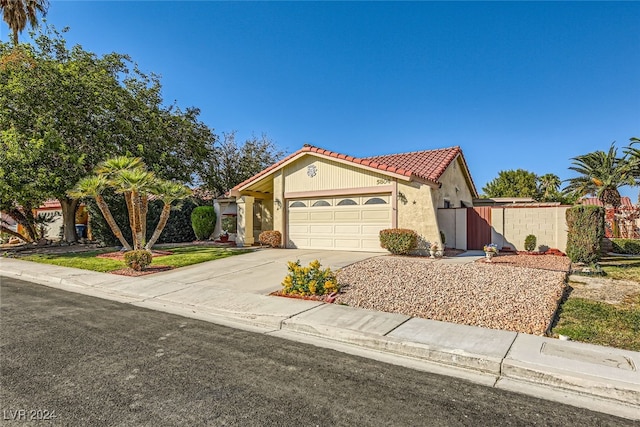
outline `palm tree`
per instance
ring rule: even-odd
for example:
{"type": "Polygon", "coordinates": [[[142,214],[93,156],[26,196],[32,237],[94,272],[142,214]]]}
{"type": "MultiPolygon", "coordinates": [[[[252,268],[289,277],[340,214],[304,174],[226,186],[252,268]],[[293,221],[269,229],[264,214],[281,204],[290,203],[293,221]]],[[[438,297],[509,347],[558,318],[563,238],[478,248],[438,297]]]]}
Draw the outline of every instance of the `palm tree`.
{"type": "Polygon", "coordinates": [[[130,244],[125,239],[121,230],[113,217],[107,204],[102,195],[103,191],[109,186],[109,182],[105,176],[99,175],[95,175],[93,176],[85,177],[78,182],[73,190],[69,191],[68,195],[73,198],[92,197],[95,199],[97,204],[107,223],[116,237],[127,251],[132,249],[130,244]]]}
{"type": "Polygon", "coordinates": [[[541,195],[543,201],[550,201],[558,192],[561,182],[560,178],[554,174],[546,174],[538,177],[539,188],[539,192],[541,195]]]}
{"type": "Polygon", "coordinates": [[[45,17],[49,6],[49,0],[0,0],[0,8],[2,11],[3,19],[7,24],[12,32],[12,40],[15,46],[17,46],[19,33],[25,29],[27,22],[34,28],[38,23],[37,14],[40,13],[45,17]]]}
{"type": "MultiPolygon", "coordinates": [[[[118,156],[108,159],[102,162],[96,167],[95,172],[100,175],[104,175],[114,187],[116,179],[121,172],[127,170],[146,170],[144,163],[141,158],[137,157],[123,156],[118,156]]],[[[127,191],[123,191],[123,193],[129,216],[129,224],[133,234],[135,226],[135,217],[133,213],[133,207],[131,194],[127,191]]],[[[147,210],[146,194],[141,203],[141,213],[146,218],[147,210]]],[[[142,233],[146,236],[146,220],[142,224],[142,233]]]]}
{"type": "MultiPolygon", "coordinates": [[[[632,174],[636,181],[636,184],[640,183],[640,149],[633,145],[640,143],[640,138],[632,137],[630,140],[630,145],[625,149],[625,153],[629,156],[631,168],[632,168],[632,174]]],[[[640,205],[640,192],[638,198],[638,202],[640,205]]]]}
{"type": "Polygon", "coordinates": [[[621,157],[617,157],[617,151],[613,142],[607,153],[600,150],[573,158],[573,165],[568,169],[578,172],[579,176],[568,180],[568,184],[563,192],[580,197],[588,194],[595,195],[606,206],[611,206],[617,209],[621,204],[621,197],[618,189],[623,186],[636,184],[633,174],[634,168],[627,155],[621,157]]]}
{"type": "Polygon", "coordinates": [[[191,190],[183,185],[169,181],[163,180],[157,180],[155,184],[151,186],[151,192],[161,199],[164,203],[158,223],[154,232],[145,247],[146,250],[150,250],[160,236],[169,218],[171,209],[171,205],[174,201],[186,198],[191,194],[191,190]]]}

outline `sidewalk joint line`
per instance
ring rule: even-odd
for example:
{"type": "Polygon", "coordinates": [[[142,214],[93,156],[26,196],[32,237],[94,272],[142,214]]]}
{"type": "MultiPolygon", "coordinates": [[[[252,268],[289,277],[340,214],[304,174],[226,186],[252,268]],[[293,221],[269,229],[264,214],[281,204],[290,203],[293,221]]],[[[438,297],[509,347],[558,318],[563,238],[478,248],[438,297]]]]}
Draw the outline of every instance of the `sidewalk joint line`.
{"type": "Polygon", "coordinates": [[[385,337],[389,335],[388,334],[392,333],[395,330],[401,326],[406,323],[410,320],[414,318],[413,317],[409,317],[409,318],[400,323],[384,334],[381,336],[385,337]]]}

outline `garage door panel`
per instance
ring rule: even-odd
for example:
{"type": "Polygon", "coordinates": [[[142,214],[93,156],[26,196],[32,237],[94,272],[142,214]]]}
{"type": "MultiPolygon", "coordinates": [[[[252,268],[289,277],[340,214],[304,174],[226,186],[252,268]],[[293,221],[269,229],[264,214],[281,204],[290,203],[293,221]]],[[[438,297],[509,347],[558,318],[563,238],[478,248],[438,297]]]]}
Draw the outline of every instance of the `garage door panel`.
{"type": "Polygon", "coordinates": [[[331,224],[320,224],[322,225],[315,224],[311,224],[309,228],[310,235],[311,234],[334,234],[334,226],[331,224]]]}
{"type": "Polygon", "coordinates": [[[363,224],[361,227],[361,235],[369,237],[374,236],[378,238],[381,229],[379,225],[369,224],[363,224]]]}
{"type": "Polygon", "coordinates": [[[302,235],[307,234],[310,232],[310,228],[308,224],[290,224],[289,227],[289,234],[292,235],[302,235]]]}
{"type": "Polygon", "coordinates": [[[304,221],[305,222],[309,220],[309,212],[306,212],[299,209],[295,209],[297,210],[291,210],[289,213],[288,217],[290,222],[300,222],[304,221]]]}
{"type": "Polygon", "coordinates": [[[333,242],[335,241],[331,238],[326,238],[312,237],[309,239],[310,245],[311,247],[320,248],[330,248],[334,247],[333,242]]]}
{"type": "Polygon", "coordinates": [[[348,225],[342,224],[338,224],[334,226],[335,233],[339,235],[342,234],[352,234],[356,235],[360,233],[360,226],[357,224],[352,224],[348,225]]]}
{"type": "Polygon", "coordinates": [[[360,211],[358,210],[354,210],[350,211],[336,211],[334,215],[334,217],[336,221],[340,221],[359,220],[360,218],[360,211]]]}
{"type": "Polygon", "coordinates": [[[333,212],[331,211],[321,211],[319,212],[310,212],[309,219],[311,221],[333,221],[333,212]]]}
{"type": "Polygon", "coordinates": [[[390,213],[389,209],[376,209],[374,210],[362,210],[362,220],[390,220],[390,213]]]}
{"type": "Polygon", "coordinates": [[[334,239],[336,249],[352,249],[356,248],[359,249],[360,247],[360,239],[353,238],[355,239],[334,239]]]}

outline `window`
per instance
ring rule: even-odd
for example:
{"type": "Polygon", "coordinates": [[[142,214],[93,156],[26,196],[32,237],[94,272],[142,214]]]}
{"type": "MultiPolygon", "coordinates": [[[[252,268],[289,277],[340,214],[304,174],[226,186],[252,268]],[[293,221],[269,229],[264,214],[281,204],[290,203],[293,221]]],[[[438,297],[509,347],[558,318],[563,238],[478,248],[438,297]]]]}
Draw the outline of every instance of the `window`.
{"type": "Polygon", "coordinates": [[[449,200],[444,200],[444,208],[451,208],[451,204],[449,200]]]}
{"type": "Polygon", "coordinates": [[[290,205],[290,208],[306,207],[306,204],[302,202],[298,201],[294,202],[293,201],[290,205]]]}
{"type": "Polygon", "coordinates": [[[315,202],[314,202],[312,206],[314,207],[318,207],[331,206],[330,203],[324,200],[319,200],[315,202]]]}
{"type": "Polygon", "coordinates": [[[340,206],[353,205],[358,205],[356,204],[358,203],[351,199],[343,199],[336,205],[340,206]]]}
{"type": "Polygon", "coordinates": [[[368,199],[365,203],[365,205],[382,204],[386,204],[388,203],[384,200],[378,197],[373,197],[375,198],[368,199]]]}

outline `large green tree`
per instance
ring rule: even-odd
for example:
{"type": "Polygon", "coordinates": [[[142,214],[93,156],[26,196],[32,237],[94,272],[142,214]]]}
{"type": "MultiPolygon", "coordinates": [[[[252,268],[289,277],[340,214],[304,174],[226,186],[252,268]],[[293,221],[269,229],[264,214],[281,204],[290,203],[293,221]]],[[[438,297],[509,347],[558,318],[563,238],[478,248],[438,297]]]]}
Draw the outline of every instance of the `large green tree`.
{"type": "Polygon", "coordinates": [[[12,40],[15,46],[18,44],[18,34],[23,31],[28,23],[34,28],[38,22],[37,15],[41,13],[44,17],[47,12],[49,4],[49,0],[0,0],[0,10],[2,11],[3,19],[8,26],[12,33],[12,40]]]}
{"type": "Polygon", "coordinates": [[[523,169],[516,170],[505,170],[499,172],[498,177],[489,182],[482,189],[484,196],[491,198],[498,197],[527,197],[538,198],[538,187],[537,182],[538,178],[536,174],[523,169]]]}
{"type": "Polygon", "coordinates": [[[109,157],[124,155],[140,157],[157,177],[185,182],[210,182],[212,170],[206,167],[214,157],[215,133],[198,119],[199,111],[194,108],[183,110],[174,105],[163,105],[160,81],[156,75],[142,73],[127,55],[114,53],[98,56],[78,46],[69,48],[60,33],[48,27],[34,37],[34,45],[23,44],[16,46],[0,42],[0,171],[0,209],[8,212],[8,207],[21,207],[24,211],[48,198],[57,198],[62,204],[65,241],[76,241],[74,221],[78,200],[66,194],[79,179],[91,173],[97,164],[109,157]]]}
{"type": "Polygon", "coordinates": [[[223,133],[223,140],[215,149],[216,154],[210,166],[214,172],[206,183],[207,187],[215,191],[216,196],[224,194],[236,185],[251,177],[281,159],[284,154],[268,136],[264,134],[259,137],[253,136],[242,143],[236,142],[236,131],[223,133]]]}
{"type": "Polygon", "coordinates": [[[579,175],[569,179],[567,185],[564,189],[565,193],[580,197],[587,195],[595,195],[606,206],[617,208],[621,205],[621,199],[619,188],[626,185],[637,185],[634,176],[634,167],[627,154],[619,157],[614,143],[612,143],[608,151],[598,151],[574,157],[570,169],[579,175]]]}

